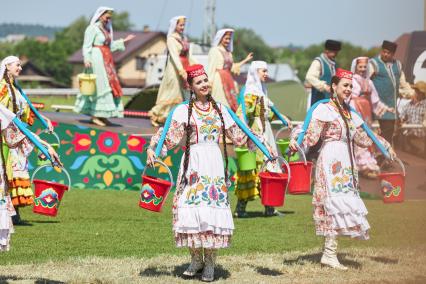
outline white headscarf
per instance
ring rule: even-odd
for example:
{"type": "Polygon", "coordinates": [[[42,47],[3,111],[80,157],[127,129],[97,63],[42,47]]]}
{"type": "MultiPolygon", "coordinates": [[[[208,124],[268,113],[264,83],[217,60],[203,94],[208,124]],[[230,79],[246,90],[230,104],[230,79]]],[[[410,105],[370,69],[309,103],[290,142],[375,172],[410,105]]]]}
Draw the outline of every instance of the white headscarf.
{"type": "MultiPolygon", "coordinates": [[[[91,19],[90,24],[91,25],[95,24],[104,13],[108,11],[114,11],[114,9],[109,7],[103,6],[102,6],[98,8],[91,19]]],[[[108,28],[110,32],[111,42],[113,39],[113,33],[112,22],[110,21],[107,28],[108,28]]]]}
{"type": "Polygon", "coordinates": [[[262,82],[259,77],[258,73],[258,69],[267,69],[267,63],[264,61],[252,61],[248,71],[247,78],[245,86],[245,90],[244,95],[249,94],[254,94],[260,96],[267,96],[267,91],[265,83],[262,82]]]}
{"type": "Polygon", "coordinates": [[[213,46],[217,46],[220,44],[223,37],[227,32],[231,32],[231,39],[230,43],[227,48],[227,51],[232,52],[233,52],[233,44],[234,34],[234,30],[229,28],[224,29],[218,30],[215,36],[212,47],[213,46]]]}
{"type": "Polygon", "coordinates": [[[170,22],[168,31],[167,36],[169,36],[175,32],[177,24],[180,19],[185,19],[186,21],[187,17],[186,16],[180,15],[181,16],[176,16],[170,19],[170,22]]]}
{"type": "MultiPolygon", "coordinates": [[[[356,57],[358,58],[353,59],[351,66],[351,71],[354,75],[358,73],[356,73],[356,69],[358,62],[358,60],[363,59],[367,59],[367,67],[366,74],[363,76],[361,77],[366,78],[370,78],[369,70],[368,65],[369,61],[370,61],[368,57],[362,56],[360,57],[356,57]]],[[[360,76],[362,75],[357,74],[360,76]]]]}
{"type": "Polygon", "coordinates": [[[0,117],[1,131],[2,131],[7,128],[12,121],[15,117],[15,115],[11,111],[7,109],[4,105],[0,104],[0,117]]]}
{"type": "Polygon", "coordinates": [[[6,66],[12,63],[18,62],[21,60],[18,57],[14,56],[6,56],[2,61],[0,67],[0,79],[2,79],[3,78],[6,71],[6,66]]]}

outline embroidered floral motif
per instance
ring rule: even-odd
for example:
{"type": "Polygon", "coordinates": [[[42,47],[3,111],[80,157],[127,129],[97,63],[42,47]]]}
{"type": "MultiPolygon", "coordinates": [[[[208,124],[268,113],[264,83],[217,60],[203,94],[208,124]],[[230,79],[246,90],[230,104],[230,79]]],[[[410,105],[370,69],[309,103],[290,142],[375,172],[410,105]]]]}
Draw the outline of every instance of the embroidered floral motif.
{"type": "Polygon", "coordinates": [[[332,166],[332,171],[333,175],[336,175],[342,168],[341,163],[342,162],[339,161],[335,162],[332,166]]]}
{"type": "MultiPolygon", "coordinates": [[[[206,175],[206,176],[197,177],[197,182],[191,185],[189,191],[187,192],[186,199],[185,203],[189,205],[197,205],[203,202],[207,205],[215,205],[221,207],[228,206],[229,204],[227,196],[227,188],[225,182],[224,177],[210,177],[206,175]]],[[[196,172],[192,172],[190,176],[191,182],[193,176],[195,181],[196,172]]]]}
{"type": "Polygon", "coordinates": [[[338,193],[342,193],[340,192],[346,193],[354,189],[352,172],[350,167],[348,167],[342,168],[341,162],[340,161],[336,161],[332,163],[331,168],[331,172],[333,176],[331,180],[331,186],[332,184],[331,192],[338,193]]]}
{"type": "Polygon", "coordinates": [[[214,142],[217,138],[220,132],[220,120],[217,114],[215,117],[209,115],[209,116],[200,117],[201,121],[202,119],[202,124],[200,128],[200,134],[201,134],[203,138],[202,139],[206,142],[214,142]]]}

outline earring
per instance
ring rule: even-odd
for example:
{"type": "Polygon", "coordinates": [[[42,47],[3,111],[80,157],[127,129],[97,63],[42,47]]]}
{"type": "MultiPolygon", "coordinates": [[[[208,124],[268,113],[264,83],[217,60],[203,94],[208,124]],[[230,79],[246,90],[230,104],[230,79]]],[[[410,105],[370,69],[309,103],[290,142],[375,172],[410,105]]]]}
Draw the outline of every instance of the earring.
{"type": "Polygon", "coordinates": [[[337,98],[337,93],[335,92],[333,92],[333,98],[337,98]]]}

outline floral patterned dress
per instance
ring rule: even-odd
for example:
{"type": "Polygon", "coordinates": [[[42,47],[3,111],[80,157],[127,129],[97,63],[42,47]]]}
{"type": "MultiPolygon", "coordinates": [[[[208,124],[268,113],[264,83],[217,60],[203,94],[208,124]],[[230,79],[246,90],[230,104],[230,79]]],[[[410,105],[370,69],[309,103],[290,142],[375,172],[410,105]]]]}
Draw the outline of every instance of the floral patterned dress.
{"type": "MultiPolygon", "coordinates": [[[[33,204],[33,192],[31,187],[30,178],[28,170],[28,161],[26,156],[21,154],[23,153],[15,148],[8,148],[6,143],[2,143],[2,145],[6,160],[7,175],[9,179],[9,190],[11,194],[13,205],[19,207],[28,206],[33,204]]],[[[9,110],[13,112],[12,96],[10,92],[12,87],[16,98],[17,111],[16,115],[22,122],[32,125],[34,121],[34,115],[27,102],[16,87],[13,85],[13,80],[9,86],[4,79],[0,83],[0,103],[9,110]]]]}
{"type": "MultiPolygon", "coordinates": [[[[323,142],[316,165],[315,182],[313,197],[314,212],[313,214],[317,235],[329,237],[341,235],[362,239],[369,239],[368,231],[370,226],[366,218],[368,212],[360,196],[356,185],[358,181],[358,172],[355,164],[352,173],[350,154],[354,160],[353,150],[349,153],[346,135],[346,128],[343,120],[333,102],[318,105],[314,111],[303,142],[304,148],[314,146],[321,138],[323,142]]],[[[370,147],[373,142],[361,128],[363,121],[356,113],[351,112],[348,122],[351,142],[361,147],[370,147]]]]}
{"type": "MultiPolygon", "coordinates": [[[[221,132],[221,121],[219,115],[210,104],[207,111],[200,110],[194,105],[190,122],[193,129],[190,139],[190,157],[186,176],[189,184],[184,185],[181,180],[184,158],[183,156],[177,182],[177,186],[173,202],[173,230],[177,247],[186,247],[214,249],[229,247],[234,227],[228,194],[228,186],[224,176],[224,163],[219,144],[219,140],[221,132]]],[[[175,110],[172,117],[171,126],[162,149],[162,154],[165,155],[166,151],[178,145],[185,135],[185,129],[188,119],[188,104],[181,104],[175,110]]],[[[232,140],[234,144],[243,145],[248,139],[237,126],[231,117],[226,108],[218,104],[223,116],[227,137],[232,140]]],[[[162,127],[151,141],[150,147],[154,150],[163,131],[162,127]]]]}
{"type": "MultiPolygon", "coordinates": [[[[11,200],[8,190],[8,183],[7,176],[4,171],[5,165],[3,150],[0,157],[0,251],[8,251],[10,247],[10,239],[11,235],[14,231],[13,225],[11,217],[15,215],[16,213],[11,200]]],[[[14,124],[10,124],[5,129],[2,123],[2,142],[10,148],[15,150],[23,156],[26,157],[31,153],[33,146],[25,136],[16,128],[14,124]]],[[[0,119],[3,124],[5,122],[0,119]]]]}

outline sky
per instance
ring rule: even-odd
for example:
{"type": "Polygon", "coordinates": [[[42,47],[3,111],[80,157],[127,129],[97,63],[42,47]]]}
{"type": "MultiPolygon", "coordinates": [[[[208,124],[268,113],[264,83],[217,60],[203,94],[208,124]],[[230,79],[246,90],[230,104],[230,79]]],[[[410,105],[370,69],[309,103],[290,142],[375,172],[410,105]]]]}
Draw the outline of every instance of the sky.
{"type": "MultiPolygon", "coordinates": [[[[236,27],[251,28],[257,33],[271,46],[286,46],[290,44],[298,46],[306,46],[321,42],[328,38],[347,41],[367,48],[380,45],[383,39],[396,40],[401,34],[424,29],[424,0],[262,0],[216,0],[216,24],[220,28],[227,24],[236,27]]],[[[41,24],[49,26],[66,26],[83,14],[89,18],[99,6],[109,6],[114,8],[119,12],[126,11],[130,12],[130,19],[136,29],[140,29],[145,25],[150,26],[151,30],[160,30],[167,31],[169,19],[176,15],[186,15],[189,19],[186,32],[191,36],[200,38],[203,30],[204,12],[204,0],[74,0],[20,0],[8,1],[2,0],[2,11],[15,11],[1,14],[0,23],[20,23],[41,24]]]]}

